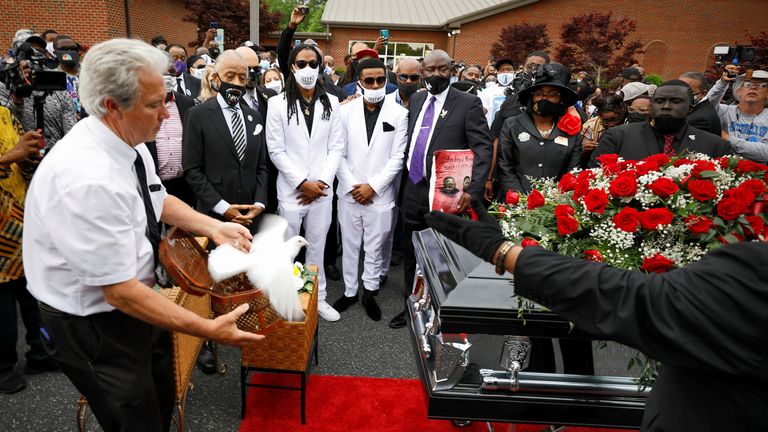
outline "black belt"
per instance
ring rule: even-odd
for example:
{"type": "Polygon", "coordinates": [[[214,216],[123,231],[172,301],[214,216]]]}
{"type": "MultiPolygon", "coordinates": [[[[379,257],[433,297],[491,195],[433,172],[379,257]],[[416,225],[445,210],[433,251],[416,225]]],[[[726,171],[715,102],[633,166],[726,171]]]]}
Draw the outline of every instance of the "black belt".
{"type": "Polygon", "coordinates": [[[47,304],[42,302],[38,302],[38,303],[40,310],[45,312],[51,315],[67,318],[74,316],[74,315],[69,314],[59,310],[47,304]]]}

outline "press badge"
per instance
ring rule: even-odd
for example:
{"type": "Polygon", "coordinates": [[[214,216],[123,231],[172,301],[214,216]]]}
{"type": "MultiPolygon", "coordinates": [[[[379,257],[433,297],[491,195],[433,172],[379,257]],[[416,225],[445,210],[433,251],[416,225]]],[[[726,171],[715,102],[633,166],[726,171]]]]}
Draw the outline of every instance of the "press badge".
{"type": "Polygon", "coordinates": [[[563,136],[559,136],[554,139],[554,142],[559,145],[568,146],[568,138],[563,136]]]}

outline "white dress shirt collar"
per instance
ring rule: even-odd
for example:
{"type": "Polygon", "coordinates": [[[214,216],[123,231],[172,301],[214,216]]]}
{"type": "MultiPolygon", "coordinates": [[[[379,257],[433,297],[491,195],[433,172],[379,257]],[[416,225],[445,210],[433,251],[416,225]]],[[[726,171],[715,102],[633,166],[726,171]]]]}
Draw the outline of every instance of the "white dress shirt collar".
{"type": "MultiPolygon", "coordinates": [[[[122,165],[133,166],[137,156],[135,149],[115,134],[104,122],[93,117],[94,122],[89,121],[94,140],[107,148],[106,154],[117,162],[122,165]]],[[[89,119],[82,119],[84,121],[89,119]]]]}

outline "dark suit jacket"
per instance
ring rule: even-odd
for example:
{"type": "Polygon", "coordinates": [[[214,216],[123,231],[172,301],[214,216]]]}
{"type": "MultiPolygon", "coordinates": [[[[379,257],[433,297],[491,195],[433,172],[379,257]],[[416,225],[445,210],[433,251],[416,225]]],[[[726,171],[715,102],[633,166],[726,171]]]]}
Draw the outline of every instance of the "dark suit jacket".
{"type": "MultiPolygon", "coordinates": [[[[178,92],[173,92],[176,104],[182,123],[182,127],[184,127],[186,123],[186,112],[195,105],[194,101],[195,100],[178,92]]],[[[147,142],[146,145],[153,159],[155,166],[155,170],[158,171],[159,167],[157,152],[156,141],[147,142]]]]}
{"type": "Polygon", "coordinates": [[[197,196],[197,210],[222,220],[221,216],[212,212],[213,207],[222,199],[231,204],[252,204],[256,202],[267,203],[267,152],[263,118],[258,113],[241,102],[240,106],[245,117],[247,144],[243,163],[238,159],[233,140],[217,98],[212,98],[188,111],[187,118],[187,125],[184,129],[183,150],[183,165],[186,179],[197,196]],[[255,135],[257,128],[259,133],[255,135]]]}
{"type": "MultiPolygon", "coordinates": [[[[454,88],[449,88],[442,110],[446,115],[436,112],[437,117],[430,143],[427,148],[425,172],[428,180],[431,175],[433,155],[436,150],[451,150],[472,149],[474,156],[472,175],[472,182],[470,186],[471,195],[478,198],[482,197],[492,157],[492,141],[480,99],[476,96],[464,93],[454,88]]],[[[420,112],[430,93],[426,91],[416,93],[411,97],[409,107],[408,136],[408,143],[405,152],[402,182],[410,184],[408,177],[407,161],[413,134],[418,132],[419,128],[415,125],[420,112]]],[[[401,198],[406,188],[401,186],[400,191],[401,198]]]]}
{"type": "Polygon", "coordinates": [[[268,99],[273,96],[278,94],[273,90],[265,88],[257,85],[254,89],[257,95],[259,105],[258,106],[260,114],[263,120],[267,118],[268,99]]]}
{"type": "Polygon", "coordinates": [[[718,136],[721,136],[722,128],[719,116],[709,100],[705,99],[694,106],[693,110],[687,115],[686,120],[690,126],[706,131],[718,136]]]}
{"type": "Polygon", "coordinates": [[[500,155],[497,175],[501,183],[500,195],[504,197],[507,190],[511,189],[523,193],[531,193],[531,186],[527,177],[539,178],[544,177],[553,177],[558,179],[564,174],[579,165],[581,153],[581,133],[570,137],[555,127],[547,140],[542,138],[530,115],[526,113],[506,119],[499,140],[500,155]]]}
{"type": "Polygon", "coordinates": [[[193,76],[187,71],[185,71],[182,76],[184,81],[185,89],[186,87],[187,92],[186,96],[193,98],[195,98],[199,96],[201,89],[201,80],[193,76]]]}
{"type": "Polygon", "coordinates": [[[746,242],[718,248],[685,268],[661,274],[649,274],[612,268],[607,265],[561,256],[537,247],[525,248],[518,257],[514,276],[515,292],[551,309],[598,339],[610,339],[636,348],[663,363],[662,370],[647,401],[642,431],[768,431],[768,332],[765,327],[768,303],[768,243],[746,242]]]}
{"type": "MultiPolygon", "coordinates": [[[[658,143],[661,138],[657,137],[654,130],[648,122],[636,122],[610,128],[604,133],[592,155],[589,166],[594,167],[600,166],[596,159],[598,155],[614,153],[627,160],[641,160],[651,155],[660,153],[658,143]]],[[[685,125],[686,129],[683,133],[678,154],[684,151],[702,153],[712,157],[718,157],[730,154],[730,146],[728,142],[717,136],[699,129],[685,125]]]]}

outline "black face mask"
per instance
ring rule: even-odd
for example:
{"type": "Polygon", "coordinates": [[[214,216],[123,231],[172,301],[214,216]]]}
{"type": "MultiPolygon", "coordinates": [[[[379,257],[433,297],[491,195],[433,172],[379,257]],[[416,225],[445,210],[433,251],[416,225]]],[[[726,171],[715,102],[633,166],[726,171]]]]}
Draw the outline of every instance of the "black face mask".
{"type": "Polygon", "coordinates": [[[653,121],[655,129],[663,133],[673,133],[678,131],[685,123],[685,118],[677,118],[665,115],[663,116],[654,117],[653,121]]]}
{"type": "Polygon", "coordinates": [[[416,83],[405,84],[403,83],[399,83],[398,86],[399,91],[403,97],[408,98],[409,98],[419,89],[420,85],[416,83]]]}
{"type": "Polygon", "coordinates": [[[435,95],[442,93],[450,84],[450,79],[441,76],[437,74],[435,74],[430,77],[424,79],[426,89],[432,94],[435,95]]]}
{"type": "Polygon", "coordinates": [[[254,89],[260,81],[261,71],[260,67],[256,66],[256,67],[248,69],[248,77],[245,88],[250,89],[254,89]]]}
{"type": "Polygon", "coordinates": [[[627,120],[629,123],[642,122],[647,121],[649,117],[646,115],[642,113],[638,112],[629,112],[627,116],[627,120]]]}
{"type": "Polygon", "coordinates": [[[55,50],[54,53],[60,64],[66,67],[71,68],[76,68],[79,62],[79,56],[77,51],[73,50],[55,50]]]}
{"type": "Polygon", "coordinates": [[[558,103],[553,103],[545,99],[533,103],[533,113],[540,115],[544,117],[549,117],[560,116],[565,112],[565,108],[562,104],[558,103]]]}
{"type": "Polygon", "coordinates": [[[233,107],[237,105],[245,92],[245,88],[242,86],[236,85],[222,81],[221,82],[218,91],[224,99],[228,105],[233,107]]]}

